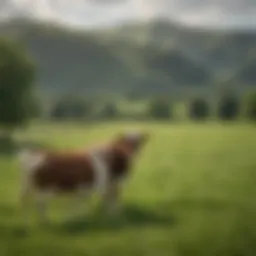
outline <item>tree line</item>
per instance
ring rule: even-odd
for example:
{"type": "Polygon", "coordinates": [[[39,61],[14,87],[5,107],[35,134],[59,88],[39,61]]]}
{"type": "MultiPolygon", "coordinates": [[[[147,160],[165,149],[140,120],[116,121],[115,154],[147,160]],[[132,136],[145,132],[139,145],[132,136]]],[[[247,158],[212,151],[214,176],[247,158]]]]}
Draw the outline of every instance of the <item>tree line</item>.
{"type": "MultiPolygon", "coordinates": [[[[186,103],[184,102],[187,120],[188,119],[195,121],[203,121],[213,117],[218,120],[227,121],[238,120],[242,115],[245,119],[256,121],[256,93],[251,93],[243,98],[239,98],[230,93],[221,96],[214,104],[203,97],[199,97],[193,98],[186,103]]],[[[78,97],[71,98],[58,100],[49,112],[49,118],[55,121],[68,120],[105,119],[109,120],[126,118],[127,114],[120,108],[119,103],[113,100],[102,103],[100,109],[95,112],[95,107],[99,106],[97,101],[87,101],[78,97]]],[[[172,104],[171,100],[164,98],[157,98],[152,100],[148,100],[144,109],[140,114],[134,112],[127,117],[139,117],[144,120],[171,120],[175,119],[175,104],[172,104]]]]}
{"type": "MultiPolygon", "coordinates": [[[[20,43],[5,39],[0,39],[0,124],[2,134],[8,135],[16,128],[26,127],[34,117],[40,117],[41,109],[39,102],[35,94],[35,88],[36,66],[30,58],[25,49],[20,43]]],[[[95,105],[99,105],[99,101],[91,100],[86,100],[78,96],[70,97],[68,96],[57,101],[51,108],[48,117],[55,121],[60,120],[95,118],[95,105]]],[[[222,120],[233,120],[237,119],[241,112],[244,111],[245,116],[252,120],[256,120],[256,93],[252,93],[243,101],[230,93],[222,94],[217,105],[217,117],[222,120]]],[[[141,116],[146,119],[168,120],[173,117],[173,105],[168,99],[157,98],[148,102],[145,110],[141,116]]],[[[212,108],[210,103],[205,98],[195,98],[190,100],[187,109],[188,117],[193,120],[204,120],[212,115],[212,108]]],[[[97,119],[114,119],[121,118],[125,115],[120,111],[118,104],[113,101],[106,101],[101,104],[101,108],[97,110],[97,119]]]]}

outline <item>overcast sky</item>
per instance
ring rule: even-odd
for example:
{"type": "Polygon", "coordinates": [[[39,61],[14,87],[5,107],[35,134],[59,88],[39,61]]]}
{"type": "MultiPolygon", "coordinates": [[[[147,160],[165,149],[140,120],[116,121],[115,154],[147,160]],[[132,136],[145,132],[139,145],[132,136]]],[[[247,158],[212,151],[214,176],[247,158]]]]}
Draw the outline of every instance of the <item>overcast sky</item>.
{"type": "MultiPolygon", "coordinates": [[[[27,10],[37,18],[54,20],[80,26],[100,26],[114,24],[120,24],[121,22],[133,20],[146,20],[158,16],[163,16],[190,26],[209,26],[213,27],[217,26],[248,27],[256,29],[256,0],[0,0],[0,3],[6,1],[12,2],[15,7],[21,10],[27,10]]],[[[2,15],[8,16],[10,9],[2,7],[1,12],[2,15]]]]}

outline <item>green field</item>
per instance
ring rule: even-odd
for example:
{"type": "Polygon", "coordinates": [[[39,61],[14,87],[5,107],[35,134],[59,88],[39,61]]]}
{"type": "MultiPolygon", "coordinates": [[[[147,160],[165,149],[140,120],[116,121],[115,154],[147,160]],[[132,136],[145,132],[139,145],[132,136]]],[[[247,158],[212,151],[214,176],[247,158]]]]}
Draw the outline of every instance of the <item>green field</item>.
{"type": "Polygon", "coordinates": [[[37,226],[35,215],[31,214],[31,226],[28,232],[22,232],[22,221],[18,204],[19,178],[20,173],[17,163],[12,156],[1,156],[0,191],[0,256],[25,255],[29,256],[74,255],[130,255],[167,255],[181,255],[229,256],[256,255],[256,182],[256,130],[254,125],[237,124],[137,124],[67,125],[62,125],[42,125],[31,128],[23,137],[30,140],[38,140],[58,148],[70,148],[83,147],[102,139],[106,139],[124,128],[136,126],[147,129],[152,135],[150,142],[142,153],[141,157],[134,168],[134,172],[125,190],[122,215],[114,219],[107,219],[96,213],[70,223],[63,222],[68,201],[54,203],[50,214],[53,223],[48,227],[37,226]]]}

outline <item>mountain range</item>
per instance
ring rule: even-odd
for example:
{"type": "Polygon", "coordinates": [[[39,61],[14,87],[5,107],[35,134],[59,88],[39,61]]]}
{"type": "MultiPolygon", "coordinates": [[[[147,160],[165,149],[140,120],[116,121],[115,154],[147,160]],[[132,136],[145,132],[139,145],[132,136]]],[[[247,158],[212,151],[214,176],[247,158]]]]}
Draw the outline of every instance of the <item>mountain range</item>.
{"type": "Polygon", "coordinates": [[[197,88],[210,88],[224,84],[238,88],[252,87],[256,85],[256,31],[200,30],[185,27],[163,19],[159,19],[148,22],[130,24],[112,28],[91,31],[74,29],[45,22],[38,22],[28,19],[18,19],[0,23],[0,35],[11,37],[23,42],[34,59],[38,69],[38,75],[37,84],[40,91],[50,94],[77,93],[138,93],[142,94],[169,93],[186,88],[190,89],[197,88]]]}

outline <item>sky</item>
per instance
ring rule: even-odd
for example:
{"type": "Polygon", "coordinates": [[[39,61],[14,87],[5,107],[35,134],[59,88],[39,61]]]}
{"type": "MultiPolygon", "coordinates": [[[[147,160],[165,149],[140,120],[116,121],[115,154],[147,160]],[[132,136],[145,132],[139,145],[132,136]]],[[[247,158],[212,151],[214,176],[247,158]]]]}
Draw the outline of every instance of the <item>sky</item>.
{"type": "Polygon", "coordinates": [[[3,17],[9,17],[14,9],[23,12],[27,12],[29,16],[32,16],[36,18],[50,20],[74,26],[91,27],[99,27],[120,24],[124,22],[131,21],[149,20],[156,17],[164,17],[170,19],[188,26],[205,27],[225,27],[252,28],[256,30],[256,0],[0,0],[0,15],[3,17]]]}

